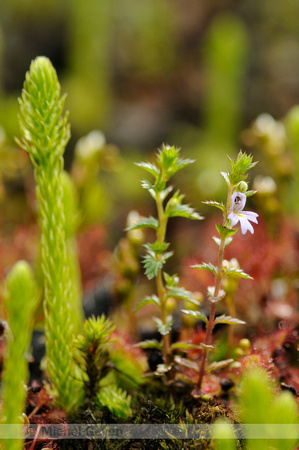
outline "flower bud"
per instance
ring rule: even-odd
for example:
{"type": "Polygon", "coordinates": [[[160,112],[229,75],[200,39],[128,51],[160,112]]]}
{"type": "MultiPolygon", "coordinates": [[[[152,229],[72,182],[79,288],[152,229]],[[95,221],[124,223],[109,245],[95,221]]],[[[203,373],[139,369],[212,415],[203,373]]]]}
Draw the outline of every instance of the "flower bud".
{"type": "Polygon", "coordinates": [[[236,258],[232,258],[229,262],[229,268],[232,269],[240,269],[240,266],[238,260],[236,258]]]}
{"type": "Polygon", "coordinates": [[[238,347],[234,349],[234,353],[236,357],[240,357],[244,356],[244,351],[239,347],[238,347]]]}
{"type": "Polygon", "coordinates": [[[75,154],[77,158],[81,161],[93,160],[98,157],[101,153],[106,143],[104,134],[98,130],[94,130],[87,135],[79,139],[76,145],[75,150],[75,154]]]}
{"type": "Polygon", "coordinates": [[[241,192],[242,193],[246,193],[248,189],[248,185],[245,181],[241,181],[237,186],[237,191],[241,192]]]}
{"type": "Polygon", "coordinates": [[[251,345],[249,340],[245,338],[244,338],[239,341],[239,347],[244,351],[249,351],[250,349],[250,345],[251,345]]]}
{"type": "MultiPolygon", "coordinates": [[[[144,234],[142,229],[132,229],[134,230],[130,230],[127,232],[127,236],[130,242],[134,245],[141,245],[144,240],[144,234]]],[[[127,226],[128,228],[136,224],[141,218],[141,217],[138,212],[137,212],[133,210],[131,211],[130,211],[127,217],[127,226]]]]}

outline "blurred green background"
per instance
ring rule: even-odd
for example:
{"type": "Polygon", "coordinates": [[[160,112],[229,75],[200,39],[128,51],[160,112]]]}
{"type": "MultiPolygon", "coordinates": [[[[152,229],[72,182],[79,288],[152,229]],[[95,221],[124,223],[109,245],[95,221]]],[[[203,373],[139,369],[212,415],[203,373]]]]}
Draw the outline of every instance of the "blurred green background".
{"type": "MultiPolygon", "coordinates": [[[[82,203],[85,195],[85,218],[87,224],[110,217],[113,209],[119,211],[125,201],[139,202],[144,195],[138,184],[140,174],[132,161],[146,158],[163,142],[182,147],[183,155],[198,160],[180,181],[192,201],[197,197],[196,206],[207,197],[221,197],[222,183],[218,170],[226,170],[228,164],[226,154],[234,157],[238,150],[247,146],[254,152],[262,146],[245,133],[259,114],[266,112],[277,120],[287,116],[291,108],[299,102],[299,29],[297,25],[299,6],[298,0],[264,0],[260,2],[229,0],[212,0],[208,2],[197,0],[46,0],[0,0],[0,170],[4,181],[23,176],[27,169],[13,140],[19,134],[17,121],[18,101],[25,75],[32,59],[39,55],[48,56],[57,70],[62,89],[66,93],[72,131],[72,137],[66,152],[66,168],[72,172],[76,180],[82,203]],[[104,135],[96,135],[97,156],[86,164],[86,172],[91,170],[94,183],[84,180],[77,141],[96,129],[104,135]]],[[[282,166],[281,154],[286,152],[284,147],[273,167],[269,164],[274,155],[256,155],[270,175],[284,178],[293,177],[292,162],[282,173],[273,173],[282,166]]],[[[296,148],[298,117],[297,111],[291,127],[296,148]]],[[[257,170],[263,173],[263,166],[257,170]]]]}

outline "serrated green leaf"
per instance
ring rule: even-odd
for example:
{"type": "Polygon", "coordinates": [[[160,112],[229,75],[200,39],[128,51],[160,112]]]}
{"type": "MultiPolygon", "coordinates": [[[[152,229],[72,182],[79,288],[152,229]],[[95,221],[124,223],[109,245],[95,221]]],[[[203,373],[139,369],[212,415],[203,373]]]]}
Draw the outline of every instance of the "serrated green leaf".
{"type": "Polygon", "coordinates": [[[247,177],[247,172],[257,164],[252,162],[252,156],[240,151],[237,156],[236,160],[234,161],[230,158],[229,158],[231,165],[231,172],[229,175],[229,180],[232,186],[236,186],[239,182],[244,181],[247,177]]]}
{"type": "Polygon", "coordinates": [[[193,208],[188,205],[184,204],[180,205],[178,205],[172,210],[168,216],[169,217],[180,217],[187,218],[193,220],[202,220],[205,218],[204,217],[198,214],[193,208]]]}
{"type": "Polygon", "coordinates": [[[153,373],[157,376],[161,376],[164,375],[170,371],[172,367],[171,365],[162,364],[158,364],[158,365],[155,372],[153,373]]]}
{"type": "Polygon", "coordinates": [[[141,162],[139,163],[134,163],[138,166],[144,169],[148,172],[152,174],[155,178],[156,179],[158,179],[160,175],[160,171],[158,167],[157,168],[154,164],[147,162],[141,162]]]}
{"type": "Polygon", "coordinates": [[[158,220],[151,216],[152,217],[143,217],[137,222],[133,225],[127,228],[126,227],[126,231],[143,228],[152,228],[156,230],[159,228],[159,224],[158,220]]]}
{"type": "Polygon", "coordinates": [[[201,307],[200,306],[202,302],[198,300],[191,294],[191,298],[190,296],[186,301],[189,303],[196,305],[197,307],[201,307]]]}
{"type": "Polygon", "coordinates": [[[259,191],[255,190],[249,190],[245,192],[245,194],[248,198],[249,197],[257,193],[259,191]]]}
{"type": "Polygon", "coordinates": [[[253,278],[249,275],[242,271],[242,269],[234,268],[228,268],[223,271],[223,276],[226,275],[228,275],[237,278],[246,278],[244,279],[252,280],[253,278]]]}
{"type": "Polygon", "coordinates": [[[145,273],[149,280],[152,279],[157,276],[158,272],[162,269],[168,258],[169,259],[173,254],[173,252],[168,252],[161,254],[156,254],[150,250],[148,250],[148,252],[143,259],[143,264],[145,269],[145,273]]]}
{"type": "Polygon", "coordinates": [[[216,228],[220,235],[222,239],[226,239],[234,235],[237,231],[237,229],[232,229],[225,226],[221,224],[217,224],[216,227],[216,228]]]}
{"type": "Polygon", "coordinates": [[[160,308],[160,302],[159,298],[155,295],[151,295],[153,296],[148,296],[141,300],[135,308],[134,311],[135,312],[139,311],[139,310],[149,304],[153,304],[160,308]]]}
{"type": "Polygon", "coordinates": [[[149,280],[150,280],[157,276],[157,275],[159,271],[163,266],[164,265],[160,261],[156,262],[156,255],[151,252],[147,252],[149,253],[144,257],[143,262],[143,263],[145,270],[145,274],[149,280]]]}
{"type": "Polygon", "coordinates": [[[144,340],[146,341],[142,341],[134,345],[136,347],[144,349],[157,349],[162,351],[162,346],[161,342],[160,342],[156,340],[144,340]]]}
{"type": "Polygon", "coordinates": [[[173,344],[170,347],[171,350],[198,350],[202,348],[198,345],[193,344],[189,342],[177,342],[173,344]]]}
{"type": "Polygon", "coordinates": [[[230,186],[229,173],[224,172],[220,172],[220,173],[224,179],[227,185],[230,186]]]}
{"type": "Polygon", "coordinates": [[[197,213],[196,213],[194,209],[188,205],[182,203],[184,196],[177,191],[168,201],[165,210],[165,214],[169,217],[181,217],[188,218],[194,220],[200,220],[204,218],[197,213]]]}
{"type": "Polygon", "coordinates": [[[209,365],[206,370],[208,371],[206,372],[210,372],[212,371],[221,369],[227,366],[233,362],[235,360],[231,359],[227,359],[227,360],[220,361],[218,362],[214,362],[209,365]]]}
{"type": "Polygon", "coordinates": [[[208,319],[205,314],[200,311],[186,310],[182,309],[184,310],[181,310],[183,314],[188,315],[195,318],[199,320],[201,320],[207,324],[208,323],[208,319]]]}
{"type": "Polygon", "coordinates": [[[217,267],[210,263],[204,263],[200,264],[192,265],[191,268],[206,270],[211,271],[216,277],[218,271],[217,267]]]}
{"type": "Polygon", "coordinates": [[[241,320],[236,318],[232,318],[231,316],[222,315],[217,317],[216,317],[214,321],[214,325],[219,324],[229,324],[234,325],[239,324],[243,324],[247,323],[241,320]]]}
{"type": "Polygon", "coordinates": [[[178,171],[190,164],[194,162],[193,160],[180,158],[179,155],[180,149],[173,146],[163,145],[158,154],[157,161],[163,175],[163,180],[167,181],[178,171]]]}
{"type": "Polygon", "coordinates": [[[154,318],[154,320],[161,335],[166,335],[170,333],[172,327],[173,321],[173,320],[172,316],[168,316],[166,319],[166,323],[164,324],[160,318],[154,318]]]}
{"type": "Polygon", "coordinates": [[[167,297],[174,297],[189,301],[195,300],[194,299],[191,292],[182,287],[176,287],[168,290],[167,295],[167,297]]]}
{"type": "Polygon", "coordinates": [[[143,179],[142,181],[141,179],[141,184],[142,188],[143,188],[148,190],[153,188],[153,187],[152,183],[145,179],[143,179]]]}
{"type": "Polygon", "coordinates": [[[215,201],[203,201],[204,204],[211,206],[213,206],[219,209],[224,212],[225,210],[225,205],[222,203],[215,201]]]}
{"type": "Polygon", "coordinates": [[[216,303],[222,300],[225,296],[226,295],[224,291],[222,290],[219,291],[217,296],[216,298],[214,294],[215,290],[215,287],[213,286],[211,286],[207,288],[207,293],[209,301],[213,303],[216,303]]]}
{"type": "Polygon", "coordinates": [[[168,190],[166,186],[166,182],[164,181],[160,181],[156,183],[154,187],[155,192],[159,193],[160,196],[162,192],[163,193],[162,196],[163,198],[165,194],[166,196],[165,192],[169,191],[168,190]]]}
{"type": "Polygon", "coordinates": [[[176,363],[182,366],[193,370],[197,372],[199,372],[199,368],[197,364],[196,363],[192,361],[182,357],[178,355],[175,355],[174,359],[176,363]]]}
{"type": "Polygon", "coordinates": [[[202,343],[200,343],[199,346],[203,349],[209,351],[213,350],[215,347],[215,346],[202,343]]]}
{"type": "Polygon", "coordinates": [[[156,199],[156,197],[155,186],[150,183],[149,181],[144,179],[144,180],[141,181],[141,184],[142,188],[147,189],[150,194],[155,201],[156,199]]]}
{"type": "Polygon", "coordinates": [[[170,244],[165,242],[164,243],[160,243],[157,239],[153,244],[145,244],[144,246],[147,250],[159,255],[166,251],[170,244]]]}
{"type": "Polygon", "coordinates": [[[167,289],[171,289],[175,287],[176,287],[179,282],[179,277],[175,274],[171,276],[165,272],[163,272],[163,276],[165,281],[166,287],[167,289]]]}
{"type": "MultiPolygon", "coordinates": [[[[231,243],[233,239],[231,238],[233,237],[229,237],[225,239],[224,243],[224,247],[225,247],[231,243]]],[[[217,237],[213,236],[212,238],[217,245],[220,246],[221,242],[221,239],[217,237]]]]}
{"type": "Polygon", "coordinates": [[[170,193],[173,189],[173,186],[168,186],[167,188],[161,191],[160,192],[159,194],[162,201],[166,200],[165,199],[170,193]]]}

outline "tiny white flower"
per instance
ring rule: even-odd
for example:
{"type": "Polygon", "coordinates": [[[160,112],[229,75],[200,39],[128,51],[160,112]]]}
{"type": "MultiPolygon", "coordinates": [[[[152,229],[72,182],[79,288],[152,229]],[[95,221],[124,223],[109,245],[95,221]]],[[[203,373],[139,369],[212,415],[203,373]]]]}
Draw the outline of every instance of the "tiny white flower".
{"type": "Polygon", "coordinates": [[[250,211],[242,211],[246,203],[246,195],[240,192],[235,192],[231,198],[231,202],[230,213],[227,218],[231,221],[231,227],[235,226],[239,221],[240,223],[242,235],[249,231],[254,234],[254,229],[250,222],[258,223],[257,220],[258,214],[250,211]]]}

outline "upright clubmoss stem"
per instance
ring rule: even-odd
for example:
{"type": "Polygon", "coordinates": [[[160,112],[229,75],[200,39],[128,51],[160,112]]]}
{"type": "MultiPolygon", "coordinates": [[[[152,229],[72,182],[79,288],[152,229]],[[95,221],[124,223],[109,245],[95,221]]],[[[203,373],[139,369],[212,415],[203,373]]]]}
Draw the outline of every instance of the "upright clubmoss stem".
{"type": "Polygon", "coordinates": [[[73,305],[74,297],[72,292],[71,277],[71,267],[68,254],[68,244],[66,236],[66,229],[65,210],[63,202],[63,187],[61,181],[61,176],[63,168],[63,155],[70,136],[70,127],[68,123],[68,115],[64,111],[64,105],[65,97],[60,95],[60,86],[56,72],[50,60],[45,57],[38,57],[31,63],[29,71],[26,75],[20,103],[20,110],[19,119],[22,138],[17,142],[29,155],[34,167],[34,174],[36,182],[36,195],[39,202],[41,231],[41,262],[44,280],[44,303],[47,369],[48,374],[51,381],[52,394],[59,406],[68,411],[79,405],[83,384],[75,377],[75,366],[73,358],[72,341],[81,318],[74,317],[82,311],[78,300],[75,309],[73,305]]]}

